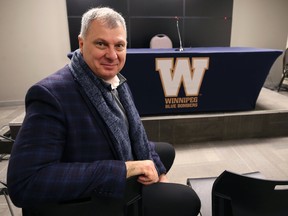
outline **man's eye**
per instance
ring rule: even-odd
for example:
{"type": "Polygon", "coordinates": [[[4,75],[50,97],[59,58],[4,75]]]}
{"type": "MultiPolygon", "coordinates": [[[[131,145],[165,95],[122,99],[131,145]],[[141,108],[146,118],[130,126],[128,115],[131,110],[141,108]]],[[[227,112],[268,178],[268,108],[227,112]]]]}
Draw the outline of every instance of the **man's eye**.
{"type": "Polygon", "coordinates": [[[121,50],[125,49],[125,45],[123,44],[117,44],[116,46],[117,50],[121,50]]]}
{"type": "Polygon", "coordinates": [[[96,46],[101,47],[99,48],[104,48],[105,46],[106,45],[102,42],[96,42],[96,46]]]}

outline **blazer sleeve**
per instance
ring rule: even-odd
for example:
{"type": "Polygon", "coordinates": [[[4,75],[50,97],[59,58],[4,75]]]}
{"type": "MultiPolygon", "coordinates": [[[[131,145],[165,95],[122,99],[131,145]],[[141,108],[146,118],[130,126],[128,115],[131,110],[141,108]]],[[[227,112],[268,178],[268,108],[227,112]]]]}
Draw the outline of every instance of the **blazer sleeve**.
{"type": "Polygon", "coordinates": [[[28,207],[35,204],[45,202],[58,202],[77,199],[93,195],[102,197],[119,198],[123,196],[125,190],[126,178],[126,169],[125,162],[117,160],[103,160],[88,162],[64,162],[60,160],[66,146],[70,144],[66,142],[67,138],[67,119],[60,100],[45,87],[41,85],[34,85],[28,92],[26,96],[26,116],[14,144],[9,161],[7,179],[10,197],[14,204],[19,207],[28,207]]]}

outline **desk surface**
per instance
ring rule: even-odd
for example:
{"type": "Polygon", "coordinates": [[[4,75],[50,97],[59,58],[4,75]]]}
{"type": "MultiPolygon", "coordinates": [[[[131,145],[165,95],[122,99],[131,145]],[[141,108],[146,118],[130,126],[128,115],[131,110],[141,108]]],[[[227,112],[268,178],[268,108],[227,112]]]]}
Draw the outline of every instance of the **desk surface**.
{"type": "Polygon", "coordinates": [[[181,53],[227,53],[246,53],[265,52],[278,52],[282,53],[283,51],[282,50],[272,49],[261,48],[243,47],[201,47],[197,48],[185,48],[184,51],[178,51],[175,49],[166,49],[168,48],[160,49],[156,49],[144,48],[132,49],[134,48],[127,49],[127,53],[130,54],[134,54],[151,53],[155,54],[160,53],[172,53],[170,54],[176,53],[180,54],[181,53]]]}

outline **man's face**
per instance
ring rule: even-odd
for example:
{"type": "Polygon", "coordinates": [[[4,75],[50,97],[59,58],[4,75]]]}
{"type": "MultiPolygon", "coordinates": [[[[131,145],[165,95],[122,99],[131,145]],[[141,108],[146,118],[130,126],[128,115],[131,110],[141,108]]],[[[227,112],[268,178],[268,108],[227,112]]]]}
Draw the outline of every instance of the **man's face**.
{"type": "Polygon", "coordinates": [[[126,59],[126,49],[127,45],[125,29],[120,25],[117,27],[112,29],[107,27],[102,23],[100,21],[94,20],[91,24],[85,37],[85,38],[78,37],[79,45],[80,50],[83,56],[84,60],[88,65],[95,75],[105,80],[108,80],[114,77],[124,66],[126,59]]]}

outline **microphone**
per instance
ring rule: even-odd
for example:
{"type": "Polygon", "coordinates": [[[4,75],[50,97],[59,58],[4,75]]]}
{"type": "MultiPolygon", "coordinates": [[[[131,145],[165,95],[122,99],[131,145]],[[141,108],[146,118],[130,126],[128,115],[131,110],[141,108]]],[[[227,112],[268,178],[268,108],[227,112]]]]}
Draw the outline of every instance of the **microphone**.
{"type": "Polygon", "coordinates": [[[179,43],[180,47],[179,45],[179,50],[177,47],[176,51],[181,51],[179,52],[184,51],[184,50],[182,46],[182,41],[179,28],[179,19],[176,15],[175,20],[176,18],[176,23],[178,35],[179,43]]]}

